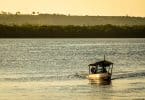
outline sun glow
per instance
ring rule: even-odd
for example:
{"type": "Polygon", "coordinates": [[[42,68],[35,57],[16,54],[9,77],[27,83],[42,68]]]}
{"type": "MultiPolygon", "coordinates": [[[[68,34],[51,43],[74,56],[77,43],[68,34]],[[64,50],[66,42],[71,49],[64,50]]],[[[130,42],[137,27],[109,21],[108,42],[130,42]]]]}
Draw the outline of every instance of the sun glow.
{"type": "Polygon", "coordinates": [[[145,0],[36,0],[0,0],[0,11],[5,11],[14,13],[17,11],[19,11],[23,13],[30,13],[34,11],[40,12],[43,13],[55,13],[64,14],[83,15],[96,15],[115,16],[122,16],[126,15],[133,16],[145,16],[145,8],[144,3],[145,5],[145,0]]]}

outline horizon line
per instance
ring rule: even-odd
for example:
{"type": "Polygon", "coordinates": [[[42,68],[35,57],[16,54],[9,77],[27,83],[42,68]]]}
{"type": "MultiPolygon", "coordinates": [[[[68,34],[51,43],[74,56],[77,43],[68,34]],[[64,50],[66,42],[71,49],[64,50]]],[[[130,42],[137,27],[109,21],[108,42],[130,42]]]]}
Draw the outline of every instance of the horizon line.
{"type": "Polygon", "coordinates": [[[145,18],[145,16],[141,16],[127,15],[129,14],[123,15],[100,15],[98,14],[99,15],[92,14],[94,15],[90,14],[72,14],[68,13],[70,14],[56,13],[49,13],[45,12],[33,11],[30,13],[24,13],[20,11],[16,11],[15,13],[13,12],[6,11],[2,11],[1,10],[0,15],[36,15],[34,16],[39,15],[50,15],[63,16],[89,16],[100,17],[98,16],[103,17],[140,17],[145,18]]]}

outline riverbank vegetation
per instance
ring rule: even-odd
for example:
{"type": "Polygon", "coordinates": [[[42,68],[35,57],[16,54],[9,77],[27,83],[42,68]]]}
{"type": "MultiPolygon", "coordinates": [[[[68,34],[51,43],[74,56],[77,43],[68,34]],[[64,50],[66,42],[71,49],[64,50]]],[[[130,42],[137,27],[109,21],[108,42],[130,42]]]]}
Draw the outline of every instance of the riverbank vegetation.
{"type": "Polygon", "coordinates": [[[86,26],[75,26],[71,25],[65,26],[54,25],[56,26],[38,25],[2,25],[1,23],[0,28],[0,38],[145,38],[145,25],[141,25],[127,26],[119,26],[113,25],[107,24],[109,25],[104,25],[86,26]]]}

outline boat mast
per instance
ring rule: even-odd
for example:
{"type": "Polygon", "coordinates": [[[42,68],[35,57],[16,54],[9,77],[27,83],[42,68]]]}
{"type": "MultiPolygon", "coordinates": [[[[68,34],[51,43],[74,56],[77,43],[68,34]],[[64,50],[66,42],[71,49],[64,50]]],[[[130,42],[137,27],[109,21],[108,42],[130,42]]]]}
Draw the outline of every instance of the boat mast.
{"type": "Polygon", "coordinates": [[[105,60],[105,54],[104,56],[104,62],[105,60]]]}

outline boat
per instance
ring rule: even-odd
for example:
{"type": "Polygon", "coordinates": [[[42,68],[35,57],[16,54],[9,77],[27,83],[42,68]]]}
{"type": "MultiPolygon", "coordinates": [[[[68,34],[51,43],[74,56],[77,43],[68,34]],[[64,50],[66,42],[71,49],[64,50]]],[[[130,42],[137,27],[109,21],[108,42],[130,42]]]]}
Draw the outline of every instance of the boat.
{"type": "Polygon", "coordinates": [[[110,84],[111,83],[111,79],[113,67],[113,63],[109,61],[105,60],[105,56],[104,55],[104,60],[96,62],[92,64],[87,65],[89,66],[89,75],[86,77],[88,78],[90,83],[93,84],[110,84]]]}

